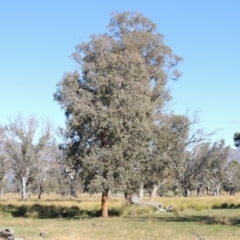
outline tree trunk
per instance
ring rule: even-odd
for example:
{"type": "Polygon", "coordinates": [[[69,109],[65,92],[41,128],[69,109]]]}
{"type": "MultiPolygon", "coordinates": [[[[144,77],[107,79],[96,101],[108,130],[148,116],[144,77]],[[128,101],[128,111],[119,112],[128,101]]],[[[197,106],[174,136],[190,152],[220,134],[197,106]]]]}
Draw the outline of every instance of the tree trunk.
{"type": "Polygon", "coordinates": [[[43,188],[43,184],[41,182],[40,185],[39,190],[38,199],[41,199],[41,196],[44,191],[43,188]]]}
{"type": "Polygon", "coordinates": [[[184,197],[189,197],[190,193],[190,191],[188,187],[187,187],[185,188],[184,189],[184,197]]]}
{"type": "Polygon", "coordinates": [[[197,196],[199,196],[201,189],[200,187],[197,187],[197,196]]]}
{"type": "Polygon", "coordinates": [[[142,201],[144,194],[144,190],[143,185],[142,183],[139,191],[139,197],[142,201]]]}
{"type": "Polygon", "coordinates": [[[21,199],[23,200],[27,199],[26,194],[26,177],[22,177],[21,182],[21,199]]]}
{"type": "Polygon", "coordinates": [[[152,192],[151,191],[150,201],[154,201],[155,198],[157,193],[158,187],[157,185],[154,185],[152,192]]]}
{"type": "Polygon", "coordinates": [[[5,174],[5,175],[2,179],[0,183],[0,200],[2,198],[6,190],[7,184],[7,174],[5,174]]]}
{"type": "Polygon", "coordinates": [[[110,201],[112,197],[112,193],[110,189],[108,192],[108,198],[110,201]]]}
{"type": "Polygon", "coordinates": [[[214,189],[215,193],[215,196],[219,196],[220,194],[220,187],[216,185],[214,189]]]}
{"type": "Polygon", "coordinates": [[[3,187],[0,187],[0,198],[1,200],[4,194],[4,191],[3,187]]]}
{"type": "Polygon", "coordinates": [[[73,199],[75,198],[75,182],[74,178],[70,177],[70,198],[73,199]]]}
{"type": "Polygon", "coordinates": [[[175,198],[176,197],[180,196],[179,195],[179,188],[177,187],[174,191],[175,198]]]}
{"type": "Polygon", "coordinates": [[[233,186],[230,190],[230,195],[234,195],[235,194],[233,186]]]}
{"type": "Polygon", "coordinates": [[[207,185],[206,190],[208,196],[209,194],[209,187],[207,185]]]}
{"type": "Polygon", "coordinates": [[[101,204],[102,212],[102,217],[107,218],[108,216],[108,191],[103,191],[102,194],[102,200],[101,204]]]}

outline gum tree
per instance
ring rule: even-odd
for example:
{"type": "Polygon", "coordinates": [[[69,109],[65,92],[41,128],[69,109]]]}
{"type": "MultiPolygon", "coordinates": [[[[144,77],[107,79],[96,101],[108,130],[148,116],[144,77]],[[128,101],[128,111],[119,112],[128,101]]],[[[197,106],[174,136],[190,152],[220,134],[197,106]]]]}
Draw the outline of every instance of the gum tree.
{"type": "Polygon", "coordinates": [[[15,176],[15,179],[20,182],[21,190],[21,198],[26,200],[27,196],[26,194],[27,192],[26,187],[28,182],[30,178],[34,178],[34,170],[38,164],[39,160],[46,157],[49,153],[49,150],[51,146],[51,142],[53,139],[53,126],[50,121],[46,121],[43,125],[38,138],[37,136],[37,131],[40,126],[39,120],[35,116],[31,116],[28,118],[24,118],[20,113],[13,118],[9,118],[9,122],[6,126],[6,140],[4,144],[4,150],[11,162],[11,167],[15,176]]]}
{"type": "Polygon", "coordinates": [[[58,83],[57,92],[53,95],[65,111],[66,121],[66,131],[65,136],[67,140],[66,159],[71,169],[76,169],[86,191],[91,191],[95,189],[102,192],[102,217],[108,217],[107,203],[109,190],[114,192],[121,191],[137,191],[144,180],[144,168],[148,162],[154,130],[154,125],[162,116],[162,108],[171,98],[166,87],[169,78],[176,79],[181,75],[175,68],[181,58],[174,55],[169,47],[164,44],[162,35],[156,31],[156,25],[151,21],[139,13],[124,12],[115,14],[111,18],[107,33],[102,35],[93,35],[88,42],[79,44],[72,56],[79,64],[82,74],[81,76],[77,71],[65,74],[62,81],[58,83]]]}

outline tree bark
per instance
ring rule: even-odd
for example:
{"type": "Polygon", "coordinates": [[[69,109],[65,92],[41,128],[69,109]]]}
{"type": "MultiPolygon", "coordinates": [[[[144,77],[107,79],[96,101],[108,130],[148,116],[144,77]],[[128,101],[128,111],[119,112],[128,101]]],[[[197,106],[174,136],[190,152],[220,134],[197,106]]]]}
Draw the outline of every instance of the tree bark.
{"type": "Polygon", "coordinates": [[[21,199],[24,200],[27,198],[26,195],[26,177],[22,177],[21,184],[21,199]]]}
{"type": "Polygon", "coordinates": [[[102,194],[102,201],[101,205],[102,211],[102,217],[107,218],[108,216],[108,191],[103,191],[102,194]]]}

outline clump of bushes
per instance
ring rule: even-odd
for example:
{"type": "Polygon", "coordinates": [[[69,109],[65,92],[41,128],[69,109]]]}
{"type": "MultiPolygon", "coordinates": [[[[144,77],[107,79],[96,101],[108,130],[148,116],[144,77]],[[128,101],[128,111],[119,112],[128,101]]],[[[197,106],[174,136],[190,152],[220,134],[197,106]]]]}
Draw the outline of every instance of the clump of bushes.
{"type": "Polygon", "coordinates": [[[240,204],[238,204],[223,202],[225,203],[216,203],[212,205],[212,209],[235,209],[240,208],[240,204]]]}

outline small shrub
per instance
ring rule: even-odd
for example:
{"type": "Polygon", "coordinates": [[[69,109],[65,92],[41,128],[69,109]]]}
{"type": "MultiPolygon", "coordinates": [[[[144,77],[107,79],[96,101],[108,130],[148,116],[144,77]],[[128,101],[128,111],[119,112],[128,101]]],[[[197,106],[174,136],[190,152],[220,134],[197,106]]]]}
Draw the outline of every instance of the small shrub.
{"type": "Polygon", "coordinates": [[[224,202],[223,204],[222,202],[221,208],[223,209],[227,209],[228,207],[228,203],[224,202]]]}
{"type": "Polygon", "coordinates": [[[236,208],[235,204],[233,203],[232,202],[229,206],[229,208],[233,209],[236,208]]]}
{"type": "Polygon", "coordinates": [[[236,208],[240,208],[240,204],[236,204],[235,207],[236,208]]]}
{"type": "Polygon", "coordinates": [[[215,203],[212,205],[212,209],[220,209],[221,207],[219,203],[215,203]]]}

